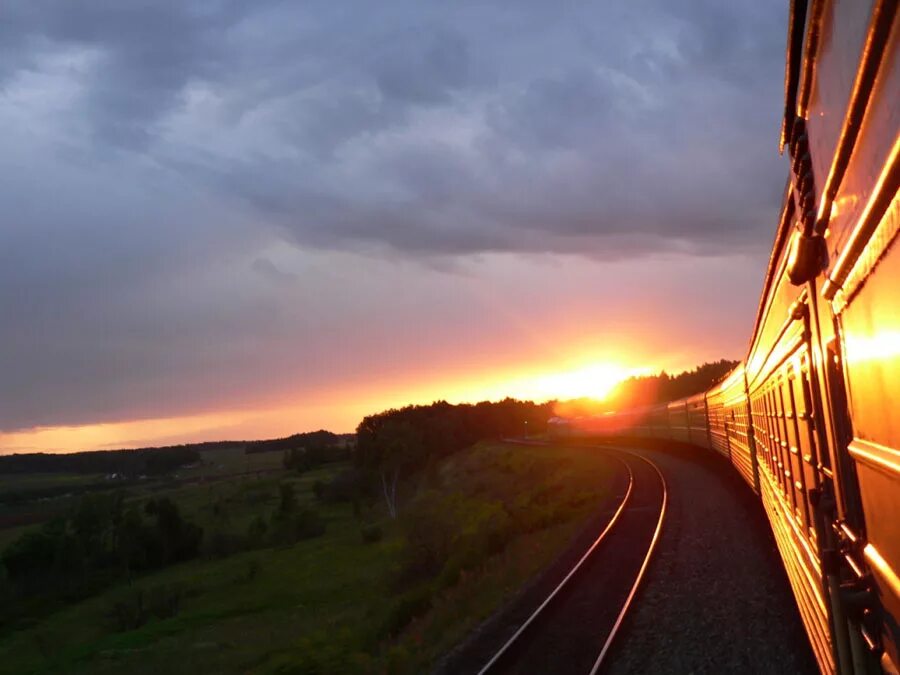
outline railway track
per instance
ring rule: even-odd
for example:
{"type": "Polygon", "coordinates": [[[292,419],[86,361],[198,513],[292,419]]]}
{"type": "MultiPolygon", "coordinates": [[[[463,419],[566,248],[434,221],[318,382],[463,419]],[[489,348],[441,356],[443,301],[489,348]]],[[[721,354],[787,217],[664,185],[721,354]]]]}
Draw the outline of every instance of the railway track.
{"type": "Polygon", "coordinates": [[[629,480],[624,495],[600,534],[562,580],[481,668],[478,675],[495,675],[503,673],[580,673],[593,675],[601,671],[638,591],[656,547],[666,514],[667,492],[665,479],[656,465],[644,456],[627,450],[604,448],[626,466],[629,480]]]}

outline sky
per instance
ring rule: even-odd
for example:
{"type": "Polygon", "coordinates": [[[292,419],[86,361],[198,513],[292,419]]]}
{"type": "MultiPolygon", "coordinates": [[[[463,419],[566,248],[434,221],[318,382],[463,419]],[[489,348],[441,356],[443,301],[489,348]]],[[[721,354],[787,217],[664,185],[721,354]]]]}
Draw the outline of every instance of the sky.
{"type": "Polygon", "coordinates": [[[588,394],[627,374],[685,367],[745,354],[787,172],[778,151],[787,9],[781,0],[746,2],[639,0],[601,2],[430,2],[167,0],[15,0],[4,4],[0,26],[0,378],[0,453],[73,450],[282,435],[321,427],[351,432],[363,415],[406,403],[588,394]]]}

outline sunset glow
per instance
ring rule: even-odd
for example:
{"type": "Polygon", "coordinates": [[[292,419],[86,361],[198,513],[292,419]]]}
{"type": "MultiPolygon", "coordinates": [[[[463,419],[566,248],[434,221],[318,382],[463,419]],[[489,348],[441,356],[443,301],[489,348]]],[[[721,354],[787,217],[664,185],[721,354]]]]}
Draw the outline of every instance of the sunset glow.
{"type": "Polygon", "coordinates": [[[588,398],[602,400],[608,396],[618,383],[629,377],[650,372],[648,368],[630,368],[614,363],[600,363],[587,365],[573,370],[542,375],[532,378],[526,378],[510,384],[510,390],[515,398],[538,400],[588,398]]]}
{"type": "Polygon", "coordinates": [[[438,379],[429,383],[399,384],[386,391],[359,390],[332,394],[314,403],[299,401],[282,402],[256,408],[246,408],[190,415],[83,425],[41,427],[0,434],[0,454],[37,451],[68,452],[83,450],[175,444],[213,440],[240,440],[291,435],[300,429],[328,428],[341,432],[351,432],[364,415],[391,407],[400,407],[412,403],[426,404],[441,398],[454,403],[501,399],[509,397],[540,402],[581,398],[604,399],[618,383],[629,377],[649,373],[651,369],[631,367],[613,362],[589,362],[582,365],[575,364],[557,371],[545,370],[523,374],[499,373],[480,376],[473,374],[454,380],[438,379]]]}

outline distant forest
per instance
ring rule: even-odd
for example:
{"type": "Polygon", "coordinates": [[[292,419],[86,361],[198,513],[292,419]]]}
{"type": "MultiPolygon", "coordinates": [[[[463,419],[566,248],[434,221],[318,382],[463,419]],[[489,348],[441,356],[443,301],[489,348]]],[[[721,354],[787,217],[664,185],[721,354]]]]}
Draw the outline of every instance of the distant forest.
{"type": "Polygon", "coordinates": [[[141,475],[157,476],[200,461],[202,452],[241,448],[247,453],[283,451],[310,446],[318,447],[346,444],[353,434],[336,434],[322,430],[275,439],[252,441],[215,441],[171,446],[101,451],[86,451],[63,454],[43,453],[27,453],[0,456],[0,474],[39,473],[116,474],[130,479],[141,475]]]}
{"type": "Polygon", "coordinates": [[[133,477],[141,475],[158,475],[170,472],[180,467],[200,461],[199,450],[233,447],[232,443],[201,443],[190,445],[129,450],[87,451],[64,454],[38,453],[18,454],[0,456],[0,474],[37,473],[118,474],[124,477],[133,477]]]}
{"type": "Polygon", "coordinates": [[[301,448],[332,446],[346,443],[353,438],[353,434],[337,434],[324,430],[300,433],[283,438],[248,442],[245,446],[245,452],[249,454],[255,453],[279,451],[283,452],[301,448]]]}

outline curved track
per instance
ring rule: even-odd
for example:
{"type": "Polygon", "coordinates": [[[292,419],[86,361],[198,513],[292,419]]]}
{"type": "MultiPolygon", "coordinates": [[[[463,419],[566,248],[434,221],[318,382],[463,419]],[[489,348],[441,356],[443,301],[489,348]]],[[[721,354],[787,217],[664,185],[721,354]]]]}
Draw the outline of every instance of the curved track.
{"type": "Polygon", "coordinates": [[[629,474],[628,489],[602,532],[561,581],[482,668],[478,674],[551,672],[560,673],[598,673],[603,665],[635,597],[656,547],[665,517],[668,498],[665,478],[652,461],[637,453],[621,449],[602,448],[624,463],[629,474]]]}

